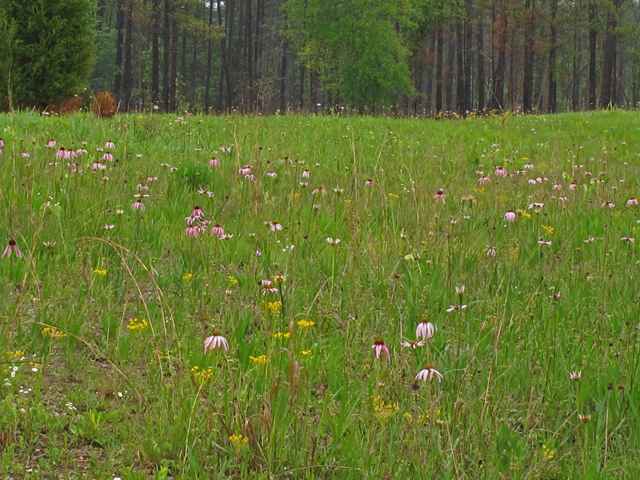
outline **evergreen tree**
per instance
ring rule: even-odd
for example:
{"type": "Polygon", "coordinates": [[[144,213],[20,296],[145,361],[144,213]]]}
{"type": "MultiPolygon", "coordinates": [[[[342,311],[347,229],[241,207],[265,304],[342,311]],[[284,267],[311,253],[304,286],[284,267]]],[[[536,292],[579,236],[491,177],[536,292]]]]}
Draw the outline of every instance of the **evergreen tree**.
{"type": "MultiPolygon", "coordinates": [[[[94,0],[4,0],[0,14],[0,25],[4,16],[6,20],[0,34],[0,39],[8,35],[13,37],[11,55],[7,55],[3,47],[3,57],[0,61],[0,72],[10,71],[10,77],[4,76],[4,82],[10,81],[13,106],[22,106],[43,107],[50,103],[71,97],[87,85],[89,75],[91,71],[95,31],[95,21],[93,12],[94,0]]],[[[4,89],[0,94],[0,103],[7,103],[8,89],[4,89]]]]}

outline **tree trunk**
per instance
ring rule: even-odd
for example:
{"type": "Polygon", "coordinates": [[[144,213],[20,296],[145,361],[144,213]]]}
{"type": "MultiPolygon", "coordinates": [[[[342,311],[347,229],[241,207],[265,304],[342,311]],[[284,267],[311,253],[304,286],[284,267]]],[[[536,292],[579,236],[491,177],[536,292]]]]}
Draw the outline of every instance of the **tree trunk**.
{"type": "Polygon", "coordinates": [[[596,22],[597,18],[597,0],[589,0],[589,63],[588,86],[588,97],[589,109],[595,109],[597,106],[596,90],[597,74],[596,70],[597,38],[596,22]]]}
{"type": "Polygon", "coordinates": [[[133,37],[132,33],[133,25],[132,17],[133,11],[133,0],[127,0],[125,16],[125,24],[126,34],[124,48],[124,61],[123,84],[123,102],[120,108],[123,112],[128,112],[130,108],[130,104],[132,96],[132,88],[133,84],[132,71],[132,43],[133,37]]]}
{"type": "Polygon", "coordinates": [[[304,64],[301,64],[300,68],[299,79],[299,96],[298,107],[301,111],[304,107],[304,99],[305,77],[305,70],[306,68],[304,64]]]}
{"type": "Polygon", "coordinates": [[[550,48],[549,54],[548,77],[549,90],[548,95],[548,113],[557,113],[557,80],[556,76],[557,58],[557,29],[556,25],[558,5],[558,0],[550,0],[550,48]]]}
{"type": "Polygon", "coordinates": [[[499,16],[494,27],[496,31],[498,39],[498,57],[495,72],[490,105],[492,110],[502,110],[504,107],[504,87],[505,73],[507,36],[508,22],[506,12],[506,0],[501,0],[499,7],[499,16]]]}
{"type": "Polygon", "coordinates": [[[246,85],[248,105],[249,111],[255,110],[256,106],[255,97],[253,71],[253,53],[252,30],[252,0],[246,0],[245,17],[246,26],[245,31],[246,38],[245,42],[246,52],[246,62],[247,70],[246,85]]]}
{"type": "Polygon", "coordinates": [[[455,42],[452,35],[455,29],[455,24],[449,27],[447,38],[448,38],[447,47],[447,58],[445,70],[444,86],[445,88],[445,108],[447,112],[453,111],[452,103],[453,91],[453,80],[455,53],[455,42]]]}
{"type": "Polygon", "coordinates": [[[472,37],[473,35],[471,19],[473,15],[473,9],[472,0],[466,0],[465,32],[464,53],[464,75],[465,79],[464,92],[464,102],[465,114],[472,109],[471,102],[471,65],[472,37]]]}
{"type": "Polygon", "coordinates": [[[116,23],[116,52],[115,69],[114,90],[113,92],[117,100],[121,99],[122,87],[123,54],[123,43],[125,16],[125,11],[124,0],[117,0],[116,23]]]}
{"type": "Polygon", "coordinates": [[[533,19],[535,6],[531,0],[525,0],[525,28],[524,37],[525,35],[524,52],[523,79],[523,110],[526,114],[532,112],[533,78],[533,19]]]}
{"type": "Polygon", "coordinates": [[[176,19],[172,19],[171,23],[172,25],[171,52],[171,65],[170,88],[170,98],[169,102],[171,112],[176,111],[177,107],[177,74],[178,64],[177,60],[179,27],[176,19]]]}
{"type": "Polygon", "coordinates": [[[577,27],[574,31],[574,52],[572,66],[573,73],[572,94],[572,100],[571,102],[573,111],[578,111],[580,108],[580,80],[579,75],[581,59],[581,49],[579,43],[579,36],[577,27]]]}
{"type": "Polygon", "coordinates": [[[160,0],[153,0],[152,7],[152,66],[152,88],[151,101],[153,105],[157,105],[159,98],[159,69],[160,65],[159,52],[160,13],[160,0]]]}
{"type": "Polygon", "coordinates": [[[616,38],[615,30],[617,26],[617,8],[620,0],[613,0],[613,7],[614,11],[607,13],[604,48],[603,55],[603,63],[600,105],[605,108],[616,101],[612,96],[613,90],[613,81],[615,66],[616,38]]]}
{"type": "Polygon", "coordinates": [[[442,113],[443,105],[443,72],[444,42],[445,32],[444,27],[438,26],[438,39],[436,59],[436,115],[440,115],[442,113]]]}
{"type": "Polygon", "coordinates": [[[459,18],[456,24],[456,56],[457,70],[456,93],[456,105],[458,113],[462,116],[464,116],[466,108],[465,101],[465,79],[463,59],[463,46],[464,44],[462,20],[459,18]]]}
{"type": "Polygon", "coordinates": [[[163,107],[166,112],[170,109],[170,75],[171,47],[171,0],[164,0],[163,39],[163,77],[162,81],[163,85],[162,89],[163,99],[163,107]]]}
{"type": "MultiPolygon", "coordinates": [[[[213,3],[210,1],[209,8],[208,24],[209,30],[209,36],[207,40],[207,62],[205,78],[205,84],[204,113],[209,115],[210,111],[210,97],[211,77],[212,61],[213,39],[211,35],[213,20],[213,3]]],[[[221,102],[222,104],[223,86],[221,82],[220,86],[218,99],[217,110],[220,111],[222,107],[221,102]]],[[[218,16],[221,20],[220,4],[220,0],[217,3],[218,16]]],[[[223,57],[224,55],[224,46],[221,42],[223,57]]]]}
{"type": "Polygon", "coordinates": [[[477,31],[477,37],[476,41],[477,45],[477,70],[478,92],[478,113],[483,113],[485,106],[485,67],[484,44],[483,17],[481,8],[478,8],[477,31]]]}

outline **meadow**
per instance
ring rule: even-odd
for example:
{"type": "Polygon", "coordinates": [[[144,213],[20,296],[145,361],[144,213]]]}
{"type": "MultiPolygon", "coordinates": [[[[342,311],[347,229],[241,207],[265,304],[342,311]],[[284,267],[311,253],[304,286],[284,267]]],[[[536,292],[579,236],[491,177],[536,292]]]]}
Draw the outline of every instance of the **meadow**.
{"type": "Polygon", "coordinates": [[[500,116],[454,121],[325,116],[221,117],[133,114],[100,121],[88,114],[55,117],[24,113],[0,116],[0,242],[0,479],[206,479],[213,478],[290,479],[365,478],[483,479],[640,478],[639,311],[640,113],[607,111],[551,116],[500,116]]]}

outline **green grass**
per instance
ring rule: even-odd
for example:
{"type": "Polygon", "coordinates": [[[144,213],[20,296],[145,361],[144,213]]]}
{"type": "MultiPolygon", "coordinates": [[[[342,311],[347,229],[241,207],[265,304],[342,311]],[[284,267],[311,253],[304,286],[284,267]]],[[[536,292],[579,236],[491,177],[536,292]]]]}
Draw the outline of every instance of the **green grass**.
{"type": "Polygon", "coordinates": [[[474,479],[639,478],[640,472],[638,369],[638,244],[620,239],[637,237],[640,206],[625,206],[628,199],[640,196],[640,118],[637,113],[612,111],[542,117],[499,117],[449,122],[340,117],[231,117],[119,116],[107,121],[80,114],[61,118],[22,114],[0,117],[0,132],[5,144],[0,160],[0,238],[5,245],[13,238],[24,255],[0,260],[0,469],[3,478],[258,478],[461,478],[474,479]],[[419,349],[401,348],[423,317],[435,324],[435,335],[419,349]],[[200,238],[185,236],[186,220],[197,204],[212,223],[200,238]],[[107,139],[115,141],[114,159],[103,172],[91,169],[107,139]],[[89,153],[76,158],[77,167],[55,158],[58,147],[79,149],[83,140],[89,153]],[[204,340],[217,330],[228,339],[230,350],[203,351],[204,340]],[[442,382],[413,380],[429,364],[443,375],[442,382]],[[530,162],[535,168],[505,179],[494,174],[494,165],[513,173],[530,162]],[[391,353],[377,359],[371,345],[382,338],[391,353]],[[233,238],[217,239],[208,232],[217,223],[233,238]],[[146,211],[132,210],[134,195],[142,193],[146,211]],[[252,165],[253,181],[237,172],[243,165],[252,165]],[[490,175],[491,182],[480,186],[478,170],[490,175]],[[518,213],[514,223],[503,220],[508,209],[518,213]],[[264,223],[276,221],[284,228],[274,232],[264,223]],[[278,291],[262,293],[267,278],[278,291]],[[433,199],[440,188],[447,203],[433,199]],[[149,184],[149,191],[136,191],[139,183],[149,184]],[[329,194],[311,192],[322,185],[329,194]],[[447,312],[454,304],[468,307],[447,312]],[[52,137],[57,147],[44,147],[52,137]]]}

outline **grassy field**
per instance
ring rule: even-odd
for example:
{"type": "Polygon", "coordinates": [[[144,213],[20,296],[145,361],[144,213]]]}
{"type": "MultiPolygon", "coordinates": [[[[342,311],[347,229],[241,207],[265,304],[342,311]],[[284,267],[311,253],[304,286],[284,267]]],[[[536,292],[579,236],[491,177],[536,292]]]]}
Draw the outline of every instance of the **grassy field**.
{"type": "Polygon", "coordinates": [[[5,254],[0,263],[0,478],[185,479],[233,478],[562,479],[640,478],[639,312],[640,242],[640,114],[614,111],[550,116],[511,116],[444,122],[404,119],[283,116],[267,118],[129,115],[102,121],[83,114],[59,118],[25,114],[0,117],[0,240],[5,254]]]}

